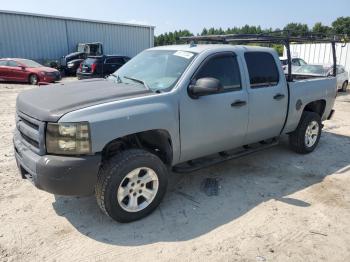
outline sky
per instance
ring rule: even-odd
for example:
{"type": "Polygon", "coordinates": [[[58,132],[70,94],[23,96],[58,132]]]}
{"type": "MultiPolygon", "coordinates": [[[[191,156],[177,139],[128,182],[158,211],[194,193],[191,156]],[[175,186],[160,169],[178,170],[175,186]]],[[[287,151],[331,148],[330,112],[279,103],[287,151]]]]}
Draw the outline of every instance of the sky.
{"type": "Polygon", "coordinates": [[[0,9],[43,14],[100,20],[151,25],[156,27],[155,34],[182,29],[187,29],[194,33],[200,33],[204,27],[225,28],[229,27],[249,25],[259,25],[263,28],[283,28],[286,23],[293,22],[307,23],[311,28],[317,21],[329,26],[337,17],[350,15],[350,0],[245,0],[241,1],[229,0],[176,0],[172,1],[162,0],[130,0],[124,1],[114,0],[61,0],[57,1],[43,0],[0,0],[0,9]]]}

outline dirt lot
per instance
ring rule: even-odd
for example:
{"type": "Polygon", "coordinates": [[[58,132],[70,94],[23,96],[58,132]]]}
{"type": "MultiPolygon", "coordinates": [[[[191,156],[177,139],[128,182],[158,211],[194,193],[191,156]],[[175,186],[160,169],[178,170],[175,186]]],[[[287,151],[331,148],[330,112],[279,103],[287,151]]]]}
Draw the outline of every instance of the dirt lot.
{"type": "Polygon", "coordinates": [[[128,224],[120,224],[113,221],[100,212],[93,197],[80,198],[55,196],[36,189],[28,181],[20,179],[15,162],[11,140],[14,127],[15,99],[18,93],[31,87],[24,85],[0,84],[0,252],[0,261],[210,261],[350,261],[350,93],[339,95],[335,106],[336,112],[333,120],[327,122],[318,148],[314,153],[303,156],[289,151],[286,138],[282,139],[280,145],[272,149],[186,175],[172,174],[168,192],[160,207],[150,216],[140,221],[128,224]],[[202,180],[210,177],[219,179],[219,196],[207,196],[201,189],[202,180]]]}

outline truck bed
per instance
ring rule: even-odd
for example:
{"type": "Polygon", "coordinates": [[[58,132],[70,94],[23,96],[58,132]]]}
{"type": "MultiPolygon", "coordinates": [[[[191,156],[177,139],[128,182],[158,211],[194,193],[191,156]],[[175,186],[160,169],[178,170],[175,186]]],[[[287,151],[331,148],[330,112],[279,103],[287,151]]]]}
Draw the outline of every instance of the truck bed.
{"type": "Polygon", "coordinates": [[[324,112],[322,116],[322,120],[326,120],[332,109],[334,104],[335,98],[337,93],[336,84],[336,77],[320,77],[316,78],[312,76],[308,79],[297,79],[292,82],[288,82],[290,95],[288,115],[286,124],[283,133],[287,133],[291,132],[295,130],[299,122],[304,107],[309,103],[314,101],[321,100],[325,102],[325,107],[324,112]]]}

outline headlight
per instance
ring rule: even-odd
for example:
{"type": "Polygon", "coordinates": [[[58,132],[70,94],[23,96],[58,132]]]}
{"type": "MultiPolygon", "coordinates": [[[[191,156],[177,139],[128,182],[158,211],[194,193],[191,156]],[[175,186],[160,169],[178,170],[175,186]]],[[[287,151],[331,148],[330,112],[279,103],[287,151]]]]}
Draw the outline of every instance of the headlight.
{"type": "Polygon", "coordinates": [[[44,76],[48,73],[45,72],[41,72],[39,73],[44,76]]]}
{"type": "Polygon", "coordinates": [[[67,63],[67,67],[70,68],[74,66],[74,64],[72,63],[67,63]]]}
{"type": "Polygon", "coordinates": [[[46,145],[47,153],[55,154],[68,155],[78,155],[91,153],[90,133],[89,124],[86,122],[79,123],[48,123],[46,131],[46,145]]]}

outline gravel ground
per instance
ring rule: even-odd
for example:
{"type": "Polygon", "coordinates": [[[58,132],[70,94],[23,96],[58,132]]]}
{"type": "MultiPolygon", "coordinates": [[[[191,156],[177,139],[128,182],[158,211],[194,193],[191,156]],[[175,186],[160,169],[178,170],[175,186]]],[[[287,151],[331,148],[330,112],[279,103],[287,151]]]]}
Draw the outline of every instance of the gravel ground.
{"type": "Polygon", "coordinates": [[[0,84],[0,252],[0,261],[208,261],[350,261],[350,105],[350,94],[340,94],[335,105],[336,113],[333,120],[326,122],[320,143],[316,151],[308,155],[298,155],[288,149],[287,139],[283,138],[279,146],[239,159],[230,161],[189,174],[170,174],[170,183],[168,193],[159,208],[145,219],[130,224],[120,224],[113,221],[100,212],[93,197],[61,197],[37,190],[27,181],[20,178],[15,162],[11,140],[14,127],[15,102],[17,94],[32,87],[26,85],[0,84]],[[215,178],[219,184],[218,195],[207,196],[201,186],[206,178],[215,178]]]}

